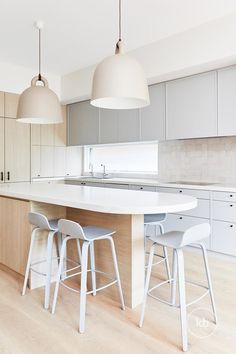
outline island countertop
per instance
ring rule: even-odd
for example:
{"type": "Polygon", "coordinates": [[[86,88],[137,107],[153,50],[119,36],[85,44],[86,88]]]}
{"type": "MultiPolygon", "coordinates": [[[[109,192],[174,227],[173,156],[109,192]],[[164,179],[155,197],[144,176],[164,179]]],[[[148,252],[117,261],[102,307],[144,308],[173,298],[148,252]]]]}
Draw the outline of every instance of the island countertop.
{"type": "Polygon", "coordinates": [[[117,214],[136,214],[173,213],[191,209],[197,207],[197,199],[193,197],[184,195],[177,195],[170,193],[144,192],[129,190],[123,190],[69,185],[55,184],[46,184],[13,183],[0,185],[0,196],[46,203],[87,210],[92,211],[117,214]]]}

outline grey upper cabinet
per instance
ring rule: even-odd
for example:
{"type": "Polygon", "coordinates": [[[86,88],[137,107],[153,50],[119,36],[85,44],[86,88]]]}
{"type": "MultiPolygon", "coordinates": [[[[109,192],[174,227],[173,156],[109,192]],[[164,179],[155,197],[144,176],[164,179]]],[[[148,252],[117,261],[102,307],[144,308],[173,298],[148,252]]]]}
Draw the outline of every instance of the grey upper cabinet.
{"type": "Polygon", "coordinates": [[[193,138],[217,136],[217,82],[216,71],[206,73],[192,76],[185,78],[172,81],[166,83],[166,139],[178,139],[193,138]]]}
{"type": "Polygon", "coordinates": [[[118,113],[118,141],[121,142],[133,142],[140,141],[140,110],[136,109],[130,109],[128,110],[119,110],[118,113]]]}
{"type": "Polygon", "coordinates": [[[99,141],[99,113],[98,109],[91,105],[89,101],[85,101],[72,104],[68,105],[68,146],[76,146],[90,144],[97,144],[99,141]]]}
{"type": "Polygon", "coordinates": [[[101,109],[99,110],[100,116],[100,137],[99,142],[103,144],[108,143],[114,143],[119,141],[118,138],[118,110],[106,109],[101,109]]]}
{"type": "Polygon", "coordinates": [[[218,135],[223,136],[232,135],[236,135],[236,101],[235,97],[236,87],[236,66],[227,68],[218,71],[218,135]]]}
{"type": "Polygon", "coordinates": [[[141,138],[142,141],[165,140],[165,83],[158,84],[149,86],[150,105],[140,110],[141,138]]]}

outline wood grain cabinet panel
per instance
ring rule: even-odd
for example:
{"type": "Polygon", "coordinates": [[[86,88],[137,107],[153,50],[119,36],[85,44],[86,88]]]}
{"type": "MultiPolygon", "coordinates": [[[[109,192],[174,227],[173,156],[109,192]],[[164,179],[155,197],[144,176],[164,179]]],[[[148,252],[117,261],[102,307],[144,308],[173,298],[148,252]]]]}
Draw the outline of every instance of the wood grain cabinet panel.
{"type": "Polygon", "coordinates": [[[4,118],[0,118],[0,183],[4,183],[4,118]]]}
{"type": "Polygon", "coordinates": [[[23,124],[18,122],[14,119],[5,118],[5,170],[6,174],[5,179],[6,182],[25,182],[30,181],[30,124],[23,124]],[[9,178],[7,177],[9,172],[9,178]]]}
{"type": "Polygon", "coordinates": [[[57,124],[55,124],[55,138],[54,142],[55,146],[66,146],[67,140],[66,142],[67,130],[66,126],[67,114],[67,108],[64,104],[64,106],[62,106],[62,111],[63,123],[57,124]]]}
{"type": "Polygon", "coordinates": [[[4,116],[8,118],[16,118],[17,116],[17,111],[19,99],[19,94],[5,92],[4,97],[4,112],[5,110],[4,116]]]}
{"type": "Polygon", "coordinates": [[[0,117],[4,117],[4,92],[0,91],[0,117]]]}

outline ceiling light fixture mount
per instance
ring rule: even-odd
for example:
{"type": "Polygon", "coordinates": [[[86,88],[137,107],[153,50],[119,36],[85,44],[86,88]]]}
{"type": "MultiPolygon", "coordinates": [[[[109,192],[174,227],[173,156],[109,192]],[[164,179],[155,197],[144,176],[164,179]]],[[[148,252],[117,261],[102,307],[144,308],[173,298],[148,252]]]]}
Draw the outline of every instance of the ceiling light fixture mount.
{"type": "Polygon", "coordinates": [[[93,78],[91,104],[100,108],[115,109],[132,109],[144,107],[150,104],[147,82],[144,72],[140,64],[133,58],[124,53],[122,38],[122,15],[121,0],[119,0],[118,23],[118,31],[119,37],[117,43],[116,42],[115,54],[106,58],[96,67],[93,78]]]}
{"type": "Polygon", "coordinates": [[[41,32],[44,25],[42,21],[35,22],[35,26],[38,31],[38,75],[32,78],[31,82],[31,86],[22,92],[20,96],[18,107],[17,116],[17,120],[22,123],[41,124],[55,124],[63,122],[61,108],[59,100],[57,96],[48,86],[48,82],[46,78],[42,76],[41,71],[41,32]]]}

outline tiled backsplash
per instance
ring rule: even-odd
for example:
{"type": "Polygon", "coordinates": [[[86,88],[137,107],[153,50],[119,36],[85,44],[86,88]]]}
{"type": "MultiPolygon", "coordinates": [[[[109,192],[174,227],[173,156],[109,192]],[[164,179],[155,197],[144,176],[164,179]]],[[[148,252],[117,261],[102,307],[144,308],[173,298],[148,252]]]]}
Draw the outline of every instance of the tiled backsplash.
{"type": "Polygon", "coordinates": [[[159,173],[158,177],[166,181],[184,180],[185,181],[199,181],[229,183],[236,183],[236,136],[232,137],[210,138],[199,139],[181,140],[160,142],[158,146],[159,152],[159,173]]]}

